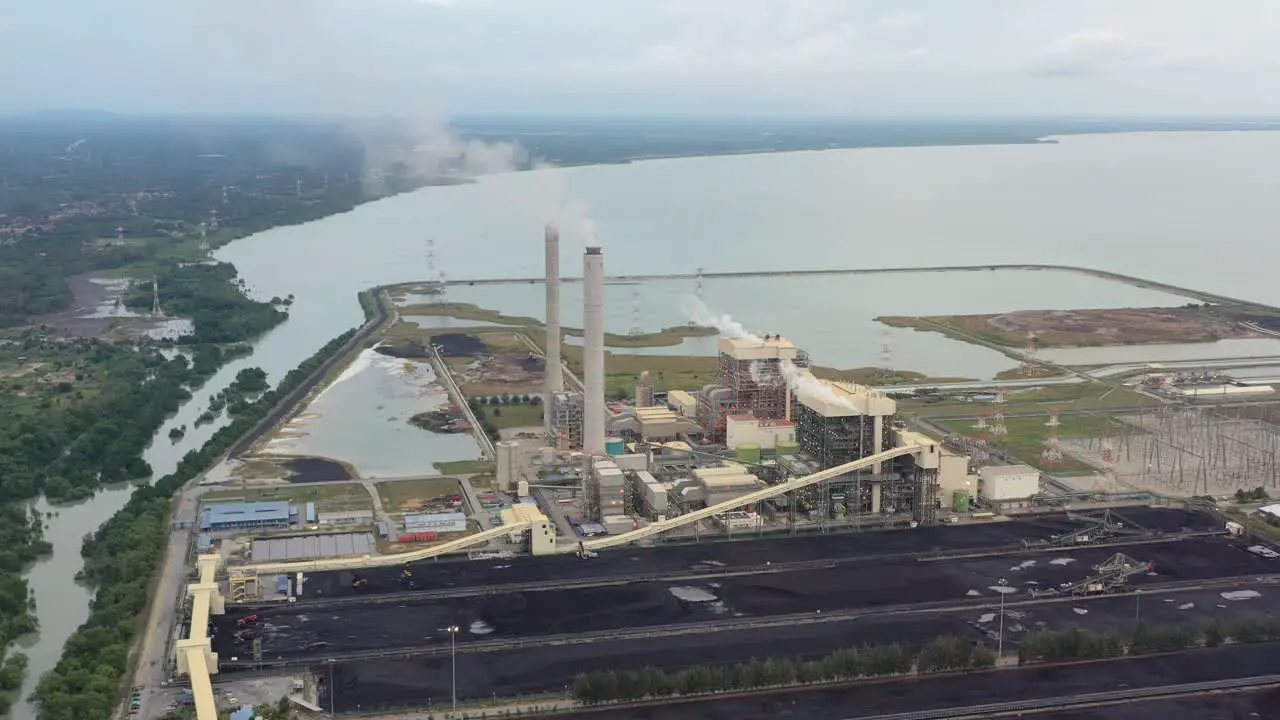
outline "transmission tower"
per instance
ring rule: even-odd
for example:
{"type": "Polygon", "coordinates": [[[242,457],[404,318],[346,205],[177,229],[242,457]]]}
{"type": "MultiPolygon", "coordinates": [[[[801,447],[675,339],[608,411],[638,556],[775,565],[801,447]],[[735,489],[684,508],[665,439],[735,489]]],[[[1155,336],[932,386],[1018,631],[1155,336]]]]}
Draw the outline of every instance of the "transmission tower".
{"type": "Polygon", "coordinates": [[[632,320],[628,335],[634,338],[643,335],[640,318],[640,294],[638,290],[632,292],[632,320]]]}
{"type": "Polygon", "coordinates": [[[880,332],[880,350],[878,354],[878,358],[880,366],[880,373],[886,378],[894,376],[894,357],[893,336],[892,331],[888,328],[883,328],[880,332]]]}
{"type": "Polygon", "coordinates": [[[1049,410],[1049,419],[1045,424],[1048,429],[1044,449],[1041,455],[1041,464],[1047,466],[1063,465],[1064,457],[1061,449],[1059,436],[1060,416],[1060,409],[1052,406],[1049,410]]]}
{"type": "MultiPolygon", "coordinates": [[[[701,305],[704,300],[704,280],[703,276],[704,268],[700,267],[696,268],[694,295],[701,305]]],[[[688,322],[689,327],[695,327],[698,323],[691,318],[688,322]]]]}
{"type": "Polygon", "coordinates": [[[210,216],[209,229],[216,232],[219,228],[220,222],[218,210],[215,208],[211,210],[210,216]]]}
{"type": "Polygon", "coordinates": [[[1004,410],[1005,398],[1004,393],[998,391],[994,396],[992,416],[990,424],[990,432],[993,438],[994,442],[998,443],[1008,435],[1008,430],[1005,420],[1004,410]]]}
{"type": "Polygon", "coordinates": [[[124,243],[125,230],[121,224],[115,229],[116,235],[116,243],[119,245],[123,245],[124,243]]]}
{"type": "Polygon", "coordinates": [[[1036,368],[1035,355],[1037,350],[1036,343],[1036,338],[1034,333],[1028,332],[1026,336],[1026,344],[1023,350],[1023,362],[1021,366],[1022,375],[1030,375],[1034,373],[1036,368]]]}
{"type": "Polygon", "coordinates": [[[151,313],[152,317],[158,318],[163,316],[158,293],[158,278],[153,275],[152,285],[153,293],[153,303],[151,313]]]}

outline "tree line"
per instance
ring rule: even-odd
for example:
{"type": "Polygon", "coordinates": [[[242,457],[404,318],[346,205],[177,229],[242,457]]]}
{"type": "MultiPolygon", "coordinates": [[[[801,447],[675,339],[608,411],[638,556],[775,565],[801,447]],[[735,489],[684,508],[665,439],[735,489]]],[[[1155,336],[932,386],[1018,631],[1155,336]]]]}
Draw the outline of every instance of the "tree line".
{"type": "Polygon", "coordinates": [[[571,687],[572,698],[589,705],[615,701],[630,701],[652,698],[747,690],[778,686],[901,675],[916,671],[922,673],[958,671],[994,667],[997,654],[989,648],[960,637],[943,635],[916,651],[904,643],[843,648],[816,660],[784,658],[757,659],[729,666],[696,666],[673,672],[651,667],[627,671],[605,670],[579,674],[571,687]]]}
{"type": "MultiPolygon", "coordinates": [[[[994,667],[998,657],[993,649],[959,636],[942,636],[926,644],[917,651],[902,643],[843,648],[816,660],[793,658],[756,659],[729,666],[695,666],[673,671],[650,667],[633,670],[601,670],[577,675],[571,688],[571,697],[587,705],[686,695],[740,691],[780,686],[872,678],[896,675],[965,671],[994,667]]],[[[1227,641],[1245,643],[1280,640],[1280,617],[1251,616],[1202,624],[1139,625],[1130,635],[1076,628],[1058,631],[1043,631],[1027,634],[1018,645],[1019,664],[1094,660],[1219,646],[1227,641]]]]}
{"type": "MultiPolygon", "coordinates": [[[[253,338],[283,322],[288,314],[274,303],[254,301],[245,294],[245,288],[233,264],[213,263],[173,264],[157,273],[160,305],[166,315],[188,318],[193,322],[193,331],[178,338],[177,342],[186,345],[239,342],[253,338]]],[[[124,298],[125,305],[136,310],[149,310],[153,303],[153,291],[150,282],[135,282],[124,298]]]]}
{"type": "Polygon", "coordinates": [[[199,450],[188,451],[174,472],[135,491],[126,505],[86,540],[81,552],[85,562],[82,578],[96,587],[89,619],[71,635],[55,668],[42,677],[34,697],[39,701],[39,720],[107,720],[118,705],[130,648],[140,628],[140,619],[146,608],[150,579],[158,570],[171,531],[167,519],[172,496],[214,462],[273,409],[276,404],[304,381],[357,332],[353,329],[335,338],[286,376],[277,387],[262,394],[248,409],[214,434],[199,450]]]}
{"type": "Polygon", "coordinates": [[[1246,643],[1280,640],[1280,618],[1269,616],[1245,616],[1202,624],[1139,625],[1130,636],[1123,637],[1117,633],[1076,628],[1058,631],[1043,631],[1030,633],[1021,640],[1018,650],[1019,663],[1054,662],[1096,659],[1184,650],[1199,647],[1216,647],[1228,641],[1246,643]]]}

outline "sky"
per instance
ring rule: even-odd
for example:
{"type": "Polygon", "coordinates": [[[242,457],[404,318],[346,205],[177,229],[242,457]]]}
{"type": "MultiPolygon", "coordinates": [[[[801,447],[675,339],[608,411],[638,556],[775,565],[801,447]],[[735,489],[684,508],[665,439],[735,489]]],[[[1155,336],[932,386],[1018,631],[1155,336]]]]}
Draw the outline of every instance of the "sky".
{"type": "Polygon", "coordinates": [[[957,115],[1280,115],[1280,0],[7,0],[0,3],[0,112],[71,108],[123,111],[379,115],[464,114],[957,115]]]}

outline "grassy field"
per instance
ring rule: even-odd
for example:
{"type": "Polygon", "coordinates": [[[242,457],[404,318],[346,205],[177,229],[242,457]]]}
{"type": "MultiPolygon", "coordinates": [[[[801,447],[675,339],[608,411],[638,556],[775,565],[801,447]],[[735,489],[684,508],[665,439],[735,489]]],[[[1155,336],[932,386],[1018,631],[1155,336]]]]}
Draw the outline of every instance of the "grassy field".
{"type": "Polygon", "coordinates": [[[243,490],[230,490],[209,492],[202,495],[203,503],[288,501],[292,503],[315,502],[320,510],[340,510],[369,508],[371,504],[371,497],[360,483],[322,483],[324,484],[302,485],[290,484],[261,487],[247,487],[243,490]]]}
{"type": "Polygon", "coordinates": [[[492,474],[496,471],[495,462],[483,460],[463,460],[459,461],[440,462],[434,463],[434,466],[442,475],[492,474]]]}
{"type": "Polygon", "coordinates": [[[532,325],[541,326],[540,322],[534,318],[522,316],[508,316],[499,312],[468,303],[443,302],[437,303],[408,305],[398,308],[400,315],[422,315],[445,316],[456,318],[460,320],[472,320],[510,325],[532,325]]]}
{"type": "Polygon", "coordinates": [[[543,404],[505,404],[503,405],[481,405],[482,414],[493,423],[495,427],[501,429],[517,427],[541,427],[543,415],[543,404]]]}
{"type": "MultiPolygon", "coordinates": [[[[714,328],[681,325],[669,327],[653,333],[646,333],[635,336],[605,333],[605,343],[607,347],[641,347],[672,346],[680,344],[687,337],[705,337],[717,335],[718,331],[714,328]]],[[[564,332],[565,336],[583,337],[583,330],[575,328],[565,328],[564,332]]]]}
{"type": "Polygon", "coordinates": [[[849,369],[844,369],[816,366],[810,369],[815,377],[826,380],[848,382],[863,385],[876,386],[910,384],[925,382],[935,382],[940,383],[973,381],[973,378],[953,377],[930,377],[922,373],[905,370],[893,370],[888,373],[883,369],[875,367],[865,367],[849,369]]]}
{"type": "Polygon", "coordinates": [[[418,507],[424,502],[447,495],[461,493],[460,483],[454,478],[430,478],[424,479],[375,483],[376,487],[384,509],[390,512],[398,512],[407,507],[418,507]]]}
{"type": "MultiPolygon", "coordinates": [[[[1007,435],[1002,439],[991,437],[989,429],[974,428],[975,420],[970,418],[955,420],[931,420],[948,430],[967,437],[988,436],[990,442],[1022,462],[1055,474],[1087,474],[1095,472],[1094,468],[1069,456],[1065,456],[1061,464],[1048,466],[1041,464],[1041,457],[1049,429],[1046,423],[1049,419],[1048,414],[1035,416],[1006,418],[1007,435]]],[[[1085,438],[1099,434],[1102,419],[1087,415],[1060,415],[1058,432],[1060,439],[1085,438]]]]}
{"type": "Polygon", "coordinates": [[[1061,377],[1065,375],[1061,370],[1049,365],[1034,364],[1029,367],[1019,366],[1000,371],[995,375],[995,379],[1000,380],[1013,380],[1035,378],[1042,378],[1061,377]]]}

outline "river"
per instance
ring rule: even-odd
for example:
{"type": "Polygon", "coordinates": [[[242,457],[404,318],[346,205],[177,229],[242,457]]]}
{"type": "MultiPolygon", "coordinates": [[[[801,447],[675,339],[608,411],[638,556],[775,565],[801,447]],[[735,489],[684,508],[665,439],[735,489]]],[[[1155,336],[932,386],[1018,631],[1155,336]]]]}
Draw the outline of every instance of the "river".
{"type": "MultiPolygon", "coordinates": [[[[1036,145],[882,148],[662,160],[492,176],[470,185],[429,188],[376,202],[306,225],[277,228],[238,241],[218,251],[262,297],[296,295],[290,319],[255,343],[255,354],[227,365],[182,409],[174,422],[188,425],[188,435],[174,446],[163,427],[145,456],[159,474],[170,472],[183,453],[205,441],[217,424],[193,429],[195,418],[242,367],[261,366],[275,382],[335,335],[363,320],[355,293],[374,284],[419,280],[426,275],[426,240],[435,240],[436,262],[451,278],[538,276],[542,270],[541,228],[561,183],[569,197],[587,202],[599,227],[608,270],[618,273],[862,267],[1024,262],[1089,266],[1280,305],[1280,283],[1273,282],[1280,218],[1270,167],[1280,164],[1280,132],[1075,135],[1036,145]]],[[[86,618],[90,592],[75,585],[81,538],[118,510],[128,498],[125,489],[107,489],[91,500],[58,511],[48,530],[55,552],[30,571],[43,630],[24,650],[32,657],[24,697],[53,663],[70,632],[86,618]]],[[[810,326],[797,332],[837,334],[845,302],[838,285],[820,294],[820,305],[800,306],[810,289],[754,281],[748,320],[759,332],[786,332],[807,313],[810,326]]],[[[1017,310],[1028,291],[1023,280],[1003,282],[994,273],[967,275],[964,288],[926,277],[885,289],[916,307],[994,306],[1017,310]]],[[[1133,288],[1094,289],[1082,305],[1102,307],[1134,298],[1133,288]]],[[[565,274],[577,274],[579,246],[569,239],[563,246],[565,274]]],[[[716,312],[738,312],[733,295],[722,295],[716,312]]],[[[873,346],[879,340],[857,333],[849,346],[873,346]]],[[[33,708],[19,704],[12,717],[33,720],[33,708]]],[[[851,298],[864,278],[845,279],[851,298]]]]}

